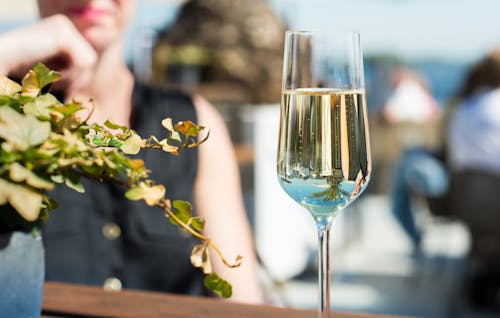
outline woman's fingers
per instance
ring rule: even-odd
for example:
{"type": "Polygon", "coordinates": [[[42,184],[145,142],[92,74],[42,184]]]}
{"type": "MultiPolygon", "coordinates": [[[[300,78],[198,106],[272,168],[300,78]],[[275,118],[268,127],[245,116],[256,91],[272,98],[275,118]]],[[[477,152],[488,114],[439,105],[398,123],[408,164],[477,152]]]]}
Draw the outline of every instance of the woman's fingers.
{"type": "MultiPolygon", "coordinates": [[[[36,62],[42,62],[52,69],[62,73],[65,84],[59,86],[74,86],[74,81],[88,81],[89,76],[81,74],[87,74],[94,68],[97,61],[97,54],[90,44],[83,37],[68,18],[62,15],[55,15],[42,20],[36,24],[9,32],[0,35],[0,46],[2,49],[0,52],[0,69],[2,73],[9,74],[16,76],[23,76],[36,62]]],[[[80,82],[77,86],[84,86],[89,83],[80,82]]]]}

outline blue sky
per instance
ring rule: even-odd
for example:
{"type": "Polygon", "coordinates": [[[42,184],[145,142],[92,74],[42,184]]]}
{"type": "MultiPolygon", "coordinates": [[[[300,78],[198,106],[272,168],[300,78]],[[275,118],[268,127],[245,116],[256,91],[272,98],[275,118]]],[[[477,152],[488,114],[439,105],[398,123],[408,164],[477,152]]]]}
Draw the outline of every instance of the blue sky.
{"type": "Polygon", "coordinates": [[[306,1],[294,0],[274,0],[273,4],[281,15],[290,16],[289,20],[292,27],[302,29],[326,29],[331,28],[354,29],[361,30],[363,46],[366,53],[379,52],[394,52],[409,58],[432,57],[438,57],[448,59],[468,60],[477,58],[495,45],[500,45],[500,1],[496,0],[310,0],[306,1]]]}

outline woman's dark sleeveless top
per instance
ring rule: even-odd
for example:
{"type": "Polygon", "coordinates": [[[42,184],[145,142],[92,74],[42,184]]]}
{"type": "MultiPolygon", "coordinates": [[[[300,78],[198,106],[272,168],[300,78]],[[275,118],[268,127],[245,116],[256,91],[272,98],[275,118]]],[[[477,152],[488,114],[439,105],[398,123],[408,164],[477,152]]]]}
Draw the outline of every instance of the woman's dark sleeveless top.
{"type": "MultiPolygon", "coordinates": [[[[110,278],[116,278],[120,280],[124,288],[144,289],[178,293],[199,294],[204,292],[201,273],[190,264],[189,258],[191,250],[196,242],[177,227],[171,224],[159,208],[149,207],[143,202],[133,202],[124,198],[124,189],[119,186],[84,180],[86,193],[81,194],[62,186],[55,191],[54,196],[60,207],[51,213],[43,231],[43,237],[46,251],[46,279],[58,281],[96,285],[101,285],[110,278]]],[[[134,89],[133,102],[132,128],[143,137],[154,135],[158,137],[165,137],[165,130],[161,125],[161,120],[169,116],[176,122],[182,120],[191,120],[196,122],[196,112],[190,96],[179,92],[174,92],[137,84],[134,89]]],[[[141,151],[139,157],[143,159],[150,172],[150,178],[166,186],[168,198],[185,200],[193,202],[193,190],[198,164],[198,152],[195,148],[184,151],[177,157],[158,150],[141,151]]]]}

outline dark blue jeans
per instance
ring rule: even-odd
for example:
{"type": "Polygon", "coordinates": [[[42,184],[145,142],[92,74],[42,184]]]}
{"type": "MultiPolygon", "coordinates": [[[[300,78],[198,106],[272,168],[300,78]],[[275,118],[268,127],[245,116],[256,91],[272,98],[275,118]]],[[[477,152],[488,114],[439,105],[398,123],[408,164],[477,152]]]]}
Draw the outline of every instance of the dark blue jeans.
{"type": "Polygon", "coordinates": [[[433,154],[425,149],[415,148],[407,150],[403,153],[397,166],[396,167],[391,195],[391,211],[405,232],[410,238],[415,248],[419,248],[421,243],[422,231],[417,226],[412,208],[412,194],[416,194],[428,197],[437,197],[442,195],[448,190],[449,182],[449,177],[445,165],[433,154]]]}

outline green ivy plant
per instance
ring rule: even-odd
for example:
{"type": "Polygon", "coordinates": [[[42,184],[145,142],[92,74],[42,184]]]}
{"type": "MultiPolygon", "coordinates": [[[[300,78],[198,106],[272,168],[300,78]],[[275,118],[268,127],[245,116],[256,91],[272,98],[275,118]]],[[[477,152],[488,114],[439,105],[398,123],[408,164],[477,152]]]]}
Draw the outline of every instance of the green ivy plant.
{"type": "Polygon", "coordinates": [[[126,197],[131,200],[143,200],[148,206],[155,206],[163,210],[171,223],[182,228],[200,240],[191,253],[191,264],[204,270],[206,287],[225,298],[230,297],[232,292],[231,285],[211,270],[209,248],[213,248],[227,267],[238,267],[242,261],[239,255],[233,263],[227,261],[215,243],[201,233],[205,222],[201,217],[193,216],[191,203],[179,200],[171,201],[165,197],[165,187],[148,178],[148,171],[142,160],[128,157],[145,149],[159,149],[174,155],[187,148],[195,147],[205,141],[209,134],[199,142],[198,137],[204,128],[189,121],[174,123],[171,118],[164,119],[161,123],[168,133],[168,137],[159,141],[154,135],[144,139],[130,128],[107,121],[102,125],[78,119],[77,113],[84,108],[84,103],[74,100],[67,103],[61,102],[46,89],[60,78],[60,74],[51,70],[39,63],[23,78],[20,84],[4,76],[0,77],[0,222],[6,226],[28,226],[47,220],[50,210],[57,208],[57,203],[50,196],[50,192],[56,185],[64,185],[83,193],[85,189],[80,182],[81,178],[89,178],[105,182],[115,182],[127,188],[126,197]]]}

